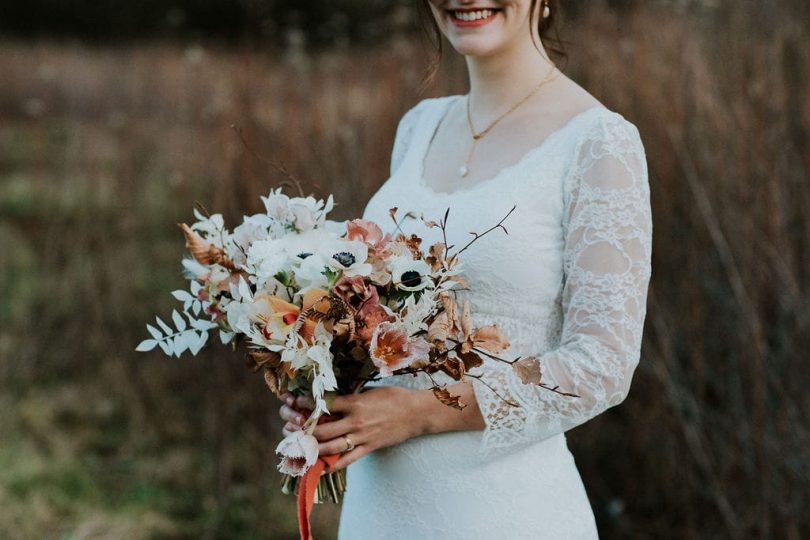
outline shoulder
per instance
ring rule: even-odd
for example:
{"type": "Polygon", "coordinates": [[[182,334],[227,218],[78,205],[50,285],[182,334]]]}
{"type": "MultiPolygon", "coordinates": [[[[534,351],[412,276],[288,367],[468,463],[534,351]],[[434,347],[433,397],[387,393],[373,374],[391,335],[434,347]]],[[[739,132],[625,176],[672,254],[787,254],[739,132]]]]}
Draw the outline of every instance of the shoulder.
{"type": "Polygon", "coordinates": [[[401,118],[397,126],[392,152],[390,174],[393,175],[403,161],[408,149],[417,130],[417,126],[424,122],[423,117],[434,114],[434,111],[441,111],[458,96],[443,96],[445,97],[427,98],[423,99],[406,111],[401,118]]]}
{"type": "Polygon", "coordinates": [[[635,125],[621,114],[606,107],[596,107],[586,111],[577,139],[571,170],[564,180],[566,205],[573,201],[572,193],[578,191],[584,185],[600,193],[616,192],[616,190],[629,190],[645,196],[648,192],[648,171],[645,151],[639,131],[635,125]]]}
{"type": "Polygon", "coordinates": [[[635,124],[620,113],[600,105],[585,112],[590,115],[580,134],[578,145],[579,149],[593,151],[595,146],[599,147],[603,153],[637,153],[644,157],[645,151],[640,132],[635,124]]]}
{"type": "Polygon", "coordinates": [[[576,137],[574,137],[578,147],[613,143],[637,150],[643,151],[640,134],[636,126],[621,114],[611,109],[573,80],[562,74],[559,78],[554,94],[558,99],[560,113],[572,120],[568,123],[575,124],[576,137]]]}
{"type": "Polygon", "coordinates": [[[461,97],[460,95],[449,95],[447,96],[425,98],[419,101],[404,113],[399,123],[400,128],[406,128],[415,125],[421,118],[427,114],[441,110],[448,106],[455,100],[461,97]]]}

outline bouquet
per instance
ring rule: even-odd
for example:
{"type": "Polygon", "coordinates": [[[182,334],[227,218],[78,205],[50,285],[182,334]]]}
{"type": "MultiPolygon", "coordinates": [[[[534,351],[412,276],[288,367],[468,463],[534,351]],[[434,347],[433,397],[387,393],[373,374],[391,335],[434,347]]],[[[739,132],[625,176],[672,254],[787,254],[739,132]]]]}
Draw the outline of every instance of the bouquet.
{"type": "Polygon", "coordinates": [[[332,196],[320,201],[312,197],[288,197],[279,187],[262,198],[266,212],[244,217],[243,222],[231,231],[220,214],[210,215],[197,207],[193,225],[180,224],[191,256],[182,261],[191,288],[172,292],[183,308],[172,312],[173,328],[158,317],[156,326],[146,325],[151,337],[138,344],[137,351],[149,351],[159,346],[167,355],[197,354],[215,331],[223,344],[245,344],[249,368],[262,374],[270,390],[279,396],[287,392],[311,397],[316,405],[301,430],[288,435],[276,448],[285,493],[299,493],[299,517],[306,522],[313,502],[338,501],[346,487],[344,470],[322,474],[325,467],[333,465],[338,456],[318,456],[318,442],[312,434],[317,422],[329,413],[329,400],[334,395],[358,392],[365,384],[394,375],[424,373],[432,380],[434,397],[451,408],[462,409],[466,405],[433,378],[442,371],[458,382],[470,378],[486,384],[480,375],[469,372],[483,363],[484,357],[510,364],[522,381],[565,394],[541,381],[540,365],[535,357],[506,360],[497,356],[510,345],[496,325],[474,327],[469,300],[458,301],[459,292],[469,288],[462,275],[462,254],[479,238],[503,227],[511,211],[500,222],[458,249],[447,245],[446,232],[449,209],[438,222],[419,217],[428,228],[440,227],[443,240],[423,249],[421,237],[402,233],[401,221],[417,217],[391,208],[394,233],[384,233],[380,224],[360,218],[340,223],[326,219],[334,204],[332,196]]]}

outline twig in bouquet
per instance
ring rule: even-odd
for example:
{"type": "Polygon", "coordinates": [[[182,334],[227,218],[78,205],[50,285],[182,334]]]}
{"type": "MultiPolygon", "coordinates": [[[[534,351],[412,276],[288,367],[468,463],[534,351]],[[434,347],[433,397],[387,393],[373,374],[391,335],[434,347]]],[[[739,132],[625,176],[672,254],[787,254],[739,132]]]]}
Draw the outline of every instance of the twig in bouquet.
{"type": "MultiPolygon", "coordinates": [[[[472,351],[491,359],[497,361],[513,366],[513,365],[523,358],[519,357],[511,361],[499,357],[477,347],[472,347],[472,351]]],[[[559,385],[551,386],[540,382],[535,385],[563,396],[570,397],[580,397],[579,395],[559,390],[559,385]]],[[[452,338],[448,338],[448,340],[460,346],[461,342],[452,338]]],[[[465,376],[475,377],[476,376],[466,373],[465,376]]]]}
{"type": "Polygon", "coordinates": [[[442,233],[443,238],[443,242],[445,246],[445,251],[449,251],[454,246],[448,246],[447,241],[447,237],[446,232],[447,224],[448,216],[449,218],[450,207],[448,207],[445,213],[443,218],[440,222],[440,226],[442,233]]]}
{"type": "Polygon", "coordinates": [[[512,401],[501,395],[495,388],[485,381],[481,375],[474,375],[469,373],[465,373],[464,376],[469,377],[479,382],[485,386],[491,391],[499,398],[509,405],[515,407],[519,407],[519,404],[512,401]]]}
{"type": "Polygon", "coordinates": [[[286,184],[297,189],[301,197],[304,197],[305,195],[301,182],[296,178],[282,165],[262,156],[248,144],[244,136],[242,128],[232,123],[231,128],[235,131],[246,150],[257,159],[266,164],[272,167],[286,177],[287,181],[281,182],[282,186],[286,184]]]}
{"type": "Polygon", "coordinates": [[[396,215],[399,207],[394,207],[389,209],[389,215],[395,224],[395,229],[394,233],[398,232],[403,235],[407,236],[405,232],[401,228],[401,223],[403,223],[405,219],[410,218],[415,219],[416,215],[411,212],[404,214],[401,220],[397,221],[396,215]]]}
{"type": "MultiPolygon", "coordinates": [[[[513,363],[520,359],[520,358],[513,361],[506,360],[490,353],[480,348],[473,346],[471,350],[481,355],[483,355],[493,360],[499,361],[507,364],[511,366],[513,363]]],[[[450,341],[457,345],[461,345],[462,342],[454,338],[448,338],[448,341],[450,341]]]]}
{"type": "Polygon", "coordinates": [[[515,204],[509,211],[498,223],[489,229],[480,234],[473,231],[469,232],[475,237],[458,251],[454,256],[457,256],[470,247],[473,243],[496,229],[501,228],[508,235],[508,231],[503,225],[504,221],[509,217],[516,208],[515,204]]]}

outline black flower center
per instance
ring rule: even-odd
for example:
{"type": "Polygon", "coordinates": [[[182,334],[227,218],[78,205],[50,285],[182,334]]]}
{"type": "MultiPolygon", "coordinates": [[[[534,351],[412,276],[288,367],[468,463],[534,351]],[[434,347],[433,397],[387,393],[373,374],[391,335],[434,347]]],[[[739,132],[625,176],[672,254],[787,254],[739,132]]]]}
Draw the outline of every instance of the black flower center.
{"type": "Polygon", "coordinates": [[[303,252],[296,255],[301,259],[305,259],[313,254],[308,252],[303,252]]]}
{"type": "Polygon", "coordinates": [[[420,273],[416,271],[410,270],[412,271],[407,271],[402,274],[401,282],[403,286],[410,287],[415,287],[420,285],[422,281],[422,277],[420,273]]]}
{"type": "Polygon", "coordinates": [[[334,259],[343,266],[348,268],[355,264],[356,260],[355,256],[351,253],[347,252],[340,252],[333,255],[334,259]]]}

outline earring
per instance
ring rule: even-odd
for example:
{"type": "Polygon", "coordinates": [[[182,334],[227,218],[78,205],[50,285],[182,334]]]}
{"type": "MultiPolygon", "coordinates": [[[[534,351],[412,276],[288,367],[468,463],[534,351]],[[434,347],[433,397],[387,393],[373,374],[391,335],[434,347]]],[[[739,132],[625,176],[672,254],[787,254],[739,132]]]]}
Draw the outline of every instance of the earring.
{"type": "Polygon", "coordinates": [[[542,14],[543,18],[546,19],[550,16],[550,9],[548,0],[544,0],[543,5],[544,3],[544,6],[542,14]]]}

